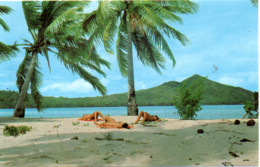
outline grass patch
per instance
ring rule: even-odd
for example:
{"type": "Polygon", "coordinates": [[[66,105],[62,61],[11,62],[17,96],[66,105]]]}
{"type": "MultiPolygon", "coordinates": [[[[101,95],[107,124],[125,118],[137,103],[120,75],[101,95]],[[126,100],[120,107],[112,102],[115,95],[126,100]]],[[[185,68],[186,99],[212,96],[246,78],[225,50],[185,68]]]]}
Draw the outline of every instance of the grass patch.
{"type": "Polygon", "coordinates": [[[81,123],[79,122],[72,122],[72,125],[77,126],[81,123]]]}
{"type": "Polygon", "coordinates": [[[82,125],[84,126],[89,126],[89,123],[85,123],[85,124],[82,125]]]}
{"type": "Polygon", "coordinates": [[[19,135],[20,134],[26,134],[26,132],[30,132],[32,129],[31,125],[30,127],[28,126],[10,126],[6,125],[3,131],[3,134],[6,136],[15,136],[15,137],[19,135]]]}

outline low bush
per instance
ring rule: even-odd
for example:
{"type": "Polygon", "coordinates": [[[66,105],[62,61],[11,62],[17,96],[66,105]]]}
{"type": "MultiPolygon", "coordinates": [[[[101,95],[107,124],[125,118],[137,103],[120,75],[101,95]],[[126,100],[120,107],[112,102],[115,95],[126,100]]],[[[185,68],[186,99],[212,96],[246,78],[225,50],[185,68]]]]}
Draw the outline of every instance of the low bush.
{"type": "Polygon", "coordinates": [[[10,126],[6,125],[3,131],[3,134],[6,136],[15,136],[15,137],[19,135],[20,134],[27,134],[25,133],[31,131],[32,127],[24,126],[16,126],[18,127],[14,126],[10,126]]]}

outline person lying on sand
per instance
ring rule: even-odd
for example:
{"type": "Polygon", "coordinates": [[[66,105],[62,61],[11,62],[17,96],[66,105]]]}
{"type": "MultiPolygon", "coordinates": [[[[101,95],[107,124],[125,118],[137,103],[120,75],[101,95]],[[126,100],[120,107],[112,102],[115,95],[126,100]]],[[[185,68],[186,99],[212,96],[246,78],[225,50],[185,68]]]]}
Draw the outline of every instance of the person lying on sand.
{"type": "Polygon", "coordinates": [[[142,124],[144,125],[145,122],[148,121],[160,122],[161,120],[157,115],[153,115],[151,116],[148,112],[144,112],[142,110],[139,114],[137,120],[133,123],[136,124],[137,124],[141,117],[143,117],[142,124]]]}
{"type": "Polygon", "coordinates": [[[94,121],[94,125],[95,123],[98,127],[103,128],[117,128],[121,129],[119,128],[124,128],[129,129],[134,127],[127,124],[128,123],[120,122],[115,122],[117,121],[112,118],[108,116],[105,116],[103,120],[106,122],[102,123],[97,123],[97,121],[94,121]]]}
{"type": "Polygon", "coordinates": [[[100,111],[97,111],[93,113],[89,115],[89,114],[82,115],[84,116],[78,120],[89,121],[95,121],[93,120],[98,121],[98,117],[99,115],[102,119],[103,121],[104,118],[100,111]]]}

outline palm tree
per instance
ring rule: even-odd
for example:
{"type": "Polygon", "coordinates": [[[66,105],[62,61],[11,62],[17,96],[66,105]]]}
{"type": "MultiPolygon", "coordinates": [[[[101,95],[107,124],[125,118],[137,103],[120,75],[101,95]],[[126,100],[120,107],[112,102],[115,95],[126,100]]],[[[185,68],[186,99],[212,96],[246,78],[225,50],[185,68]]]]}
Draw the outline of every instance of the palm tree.
{"type": "MultiPolygon", "coordinates": [[[[17,51],[17,49],[15,45],[7,45],[3,43],[0,40],[0,62],[10,59],[10,58],[15,56],[15,51],[17,51]]],[[[6,6],[0,6],[0,16],[4,14],[10,14],[8,13],[12,12],[12,9],[10,7],[6,6]]],[[[6,24],[4,20],[0,18],[0,24],[2,28],[6,31],[9,31],[10,29],[8,25],[6,24]]]]}
{"type": "Polygon", "coordinates": [[[137,115],[138,113],[135,96],[134,78],[133,57],[132,52],[133,44],[137,52],[138,59],[145,65],[153,68],[160,73],[160,68],[164,68],[165,59],[163,55],[160,51],[162,51],[171,59],[173,67],[175,64],[175,60],[172,52],[167,42],[164,37],[165,34],[167,37],[176,39],[184,45],[189,41],[185,35],[169,25],[176,22],[182,23],[182,19],[176,14],[186,14],[195,13],[197,10],[197,5],[189,0],[180,0],[168,1],[164,0],[156,1],[135,1],[120,0],[116,1],[103,1],[99,3],[98,9],[87,15],[85,19],[84,29],[96,29],[93,33],[96,38],[92,37],[95,42],[98,38],[103,37],[104,46],[108,53],[113,53],[113,45],[115,36],[117,37],[116,48],[118,64],[122,75],[128,77],[128,115],[137,115]],[[96,23],[94,24],[88,24],[90,23],[96,23]]]}
{"type": "Polygon", "coordinates": [[[109,68],[109,63],[103,59],[98,55],[94,45],[90,43],[90,41],[86,39],[83,33],[81,20],[83,19],[82,10],[83,12],[83,7],[87,6],[90,2],[78,1],[23,1],[22,4],[25,17],[28,28],[33,40],[32,42],[25,40],[26,43],[24,48],[26,52],[24,59],[17,72],[17,85],[19,89],[19,97],[13,115],[15,117],[24,117],[25,111],[25,101],[27,97],[27,92],[30,85],[32,96],[36,104],[38,111],[42,110],[41,95],[39,89],[42,74],[40,72],[39,56],[41,55],[45,57],[47,61],[50,71],[49,53],[58,58],[64,65],[67,69],[77,74],[92,85],[94,89],[98,90],[103,96],[106,92],[106,89],[97,78],[88,72],[85,68],[91,69],[104,76],[106,74],[100,69],[103,65],[109,68]]]}

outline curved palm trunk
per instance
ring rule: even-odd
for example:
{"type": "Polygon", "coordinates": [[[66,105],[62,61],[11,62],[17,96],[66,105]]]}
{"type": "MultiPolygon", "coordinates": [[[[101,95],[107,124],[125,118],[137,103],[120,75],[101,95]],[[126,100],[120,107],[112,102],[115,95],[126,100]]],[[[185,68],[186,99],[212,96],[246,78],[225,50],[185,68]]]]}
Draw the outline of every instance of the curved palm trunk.
{"type": "Polygon", "coordinates": [[[16,107],[15,108],[13,116],[14,117],[24,118],[25,114],[25,102],[27,95],[27,93],[32,76],[36,63],[37,58],[37,54],[33,54],[33,55],[30,67],[28,71],[28,73],[25,80],[24,84],[23,84],[21,92],[20,91],[16,107]]]}
{"type": "Polygon", "coordinates": [[[135,93],[134,76],[133,60],[132,49],[132,39],[131,28],[131,24],[129,19],[127,19],[127,24],[128,42],[128,97],[127,114],[130,115],[138,115],[138,109],[136,103],[135,93]]]}

